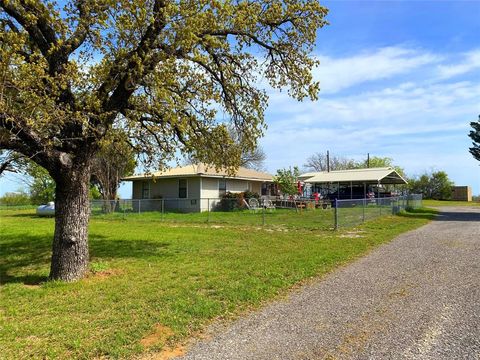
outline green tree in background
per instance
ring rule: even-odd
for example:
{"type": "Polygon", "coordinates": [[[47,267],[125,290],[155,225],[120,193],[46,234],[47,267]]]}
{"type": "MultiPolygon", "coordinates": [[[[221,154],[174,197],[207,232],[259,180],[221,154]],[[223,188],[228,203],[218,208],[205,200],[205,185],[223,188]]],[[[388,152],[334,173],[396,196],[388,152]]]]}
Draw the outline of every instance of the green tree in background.
{"type": "Polygon", "coordinates": [[[439,171],[429,174],[424,174],[419,177],[415,179],[411,179],[408,186],[410,193],[421,193],[425,199],[445,200],[449,200],[451,197],[453,182],[448,178],[448,174],[444,171],[439,171]]]}
{"type": "MultiPolygon", "coordinates": [[[[405,176],[404,169],[395,165],[393,159],[389,157],[372,157],[368,160],[358,161],[344,157],[333,155],[329,155],[330,167],[329,165],[330,171],[355,169],[383,167],[392,167],[403,177],[405,176]]],[[[327,158],[326,154],[318,152],[307,158],[307,160],[304,166],[308,171],[327,171],[327,158]]]]}
{"type": "Polygon", "coordinates": [[[278,186],[283,194],[288,195],[294,195],[298,193],[298,178],[300,174],[299,168],[295,166],[294,168],[286,169],[279,169],[274,177],[274,181],[278,186]]]}
{"type": "Polygon", "coordinates": [[[390,167],[392,168],[403,177],[405,178],[405,174],[404,169],[394,164],[394,160],[392,158],[388,157],[382,157],[372,156],[374,157],[370,157],[370,159],[366,159],[358,164],[359,169],[360,168],[367,168],[368,165],[370,168],[381,167],[390,167]]]}
{"type": "Polygon", "coordinates": [[[469,136],[472,140],[472,145],[473,145],[469,150],[469,151],[476,160],[480,161],[480,114],[479,116],[479,120],[475,122],[471,122],[470,125],[474,129],[470,131],[469,136]]]}
{"type": "Polygon", "coordinates": [[[98,190],[103,200],[113,200],[117,199],[117,191],[120,184],[121,178],[133,174],[137,163],[135,153],[133,149],[128,143],[125,138],[125,134],[117,130],[109,139],[104,141],[99,151],[96,155],[92,163],[92,171],[91,182],[98,190]]]}
{"type": "Polygon", "coordinates": [[[51,201],[54,201],[55,195],[55,181],[52,179],[47,170],[33,162],[29,162],[27,167],[26,172],[30,179],[28,182],[29,186],[30,200],[32,204],[36,205],[45,204],[51,201]]]}

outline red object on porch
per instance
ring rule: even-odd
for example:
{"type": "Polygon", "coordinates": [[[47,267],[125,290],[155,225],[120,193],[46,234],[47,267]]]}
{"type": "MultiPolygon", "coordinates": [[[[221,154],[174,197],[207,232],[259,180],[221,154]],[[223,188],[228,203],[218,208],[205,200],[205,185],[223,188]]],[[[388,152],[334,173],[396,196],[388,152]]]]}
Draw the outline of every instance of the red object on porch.
{"type": "Polygon", "coordinates": [[[298,194],[302,194],[303,193],[302,189],[302,185],[300,181],[298,181],[297,184],[298,194]]]}

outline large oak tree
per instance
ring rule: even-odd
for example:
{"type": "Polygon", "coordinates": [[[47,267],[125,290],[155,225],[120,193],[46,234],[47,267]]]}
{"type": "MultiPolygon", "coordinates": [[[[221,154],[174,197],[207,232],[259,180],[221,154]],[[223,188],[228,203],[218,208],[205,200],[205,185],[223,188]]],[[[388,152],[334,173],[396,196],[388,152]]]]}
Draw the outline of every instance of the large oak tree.
{"type": "Polygon", "coordinates": [[[286,87],[293,98],[317,97],[318,84],[312,81],[311,68],[317,64],[312,55],[317,30],[325,24],[326,10],[315,0],[261,0],[257,1],[153,0],[82,0],[59,2],[34,0],[0,0],[0,149],[14,150],[26,156],[45,168],[56,182],[55,204],[56,208],[55,227],[50,278],[71,281],[81,278],[88,268],[89,182],[92,162],[103,140],[113,129],[120,128],[128,134],[130,145],[143,155],[147,165],[163,166],[181,152],[192,154],[197,160],[233,169],[239,165],[241,150],[231,138],[224,120],[229,120],[252,149],[264,130],[263,114],[267,103],[266,92],[261,89],[261,80],[266,80],[274,88],[286,87]]]}

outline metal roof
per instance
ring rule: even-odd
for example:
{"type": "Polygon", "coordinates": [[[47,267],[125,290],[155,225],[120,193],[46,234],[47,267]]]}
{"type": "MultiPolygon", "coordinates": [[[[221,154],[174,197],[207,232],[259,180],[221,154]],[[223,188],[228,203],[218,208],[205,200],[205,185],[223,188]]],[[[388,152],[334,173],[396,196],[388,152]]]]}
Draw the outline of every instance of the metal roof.
{"type": "Polygon", "coordinates": [[[194,165],[190,165],[168,169],[167,170],[144,174],[139,174],[123,178],[122,180],[127,181],[142,180],[146,179],[159,178],[186,177],[200,176],[205,177],[227,178],[257,181],[273,181],[273,176],[267,173],[261,172],[251,169],[240,167],[237,171],[234,176],[229,175],[225,169],[216,170],[214,166],[203,164],[198,164],[194,165]]]}
{"type": "Polygon", "coordinates": [[[360,169],[344,170],[325,172],[311,172],[300,175],[299,179],[308,183],[366,183],[375,184],[379,183],[384,184],[406,184],[407,182],[394,168],[388,167],[383,167],[381,168],[370,168],[360,169]]]}

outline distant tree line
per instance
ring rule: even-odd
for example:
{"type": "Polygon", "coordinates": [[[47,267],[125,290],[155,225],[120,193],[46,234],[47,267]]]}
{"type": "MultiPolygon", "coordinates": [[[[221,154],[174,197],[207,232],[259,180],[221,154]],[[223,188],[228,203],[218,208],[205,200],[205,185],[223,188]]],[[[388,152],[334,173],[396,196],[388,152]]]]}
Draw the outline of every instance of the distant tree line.
{"type": "MultiPolygon", "coordinates": [[[[403,168],[395,165],[393,159],[388,157],[378,157],[374,156],[364,160],[359,161],[344,157],[333,155],[329,156],[329,166],[326,153],[322,153],[318,152],[307,158],[305,165],[304,163],[305,172],[310,171],[327,171],[328,167],[332,171],[355,169],[382,167],[390,167],[394,169],[409,182],[405,187],[396,187],[411,193],[422,194],[423,198],[427,199],[448,200],[451,198],[453,182],[449,179],[448,174],[444,171],[436,171],[429,173],[425,173],[419,176],[413,177],[407,177],[403,168]]],[[[300,171],[298,167],[277,170],[274,180],[285,195],[292,195],[297,194],[297,184],[300,171]]]]}
{"type": "MultiPolygon", "coordinates": [[[[122,137],[125,135],[117,133],[104,142],[102,147],[95,157],[91,166],[90,197],[92,199],[114,200],[118,197],[117,192],[122,177],[133,174],[136,166],[136,157],[134,151],[122,137]]],[[[17,153],[7,152],[1,154],[1,167],[2,171],[0,175],[10,172],[20,175],[28,190],[27,191],[21,190],[11,193],[6,194],[0,198],[0,203],[7,205],[25,205],[29,204],[34,205],[44,204],[55,200],[55,194],[56,184],[46,169],[27,158],[17,153]]]]}

